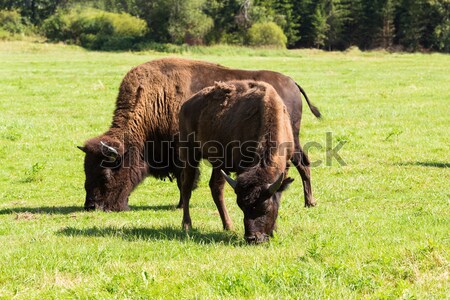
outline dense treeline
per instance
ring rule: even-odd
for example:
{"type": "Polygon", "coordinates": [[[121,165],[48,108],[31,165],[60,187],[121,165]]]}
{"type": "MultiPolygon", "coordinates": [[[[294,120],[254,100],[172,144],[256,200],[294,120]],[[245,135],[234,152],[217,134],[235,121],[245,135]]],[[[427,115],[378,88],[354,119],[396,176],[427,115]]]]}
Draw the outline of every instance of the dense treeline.
{"type": "MultiPolygon", "coordinates": [[[[450,0],[221,0],[42,0],[0,0],[0,9],[19,13],[21,26],[31,26],[51,39],[77,43],[92,48],[106,49],[111,48],[125,48],[141,43],[208,44],[222,43],[244,45],[269,45],[292,48],[313,47],[331,50],[342,50],[355,45],[362,49],[386,48],[410,51],[425,50],[450,52],[450,0]],[[114,35],[115,43],[107,39],[114,35]],[[119,21],[124,19],[128,20],[125,25],[119,21]],[[127,43],[121,44],[122,37],[126,39],[127,43]],[[145,29],[141,21],[145,22],[145,29]]],[[[4,11],[0,16],[0,25],[5,31],[12,26],[6,21],[13,18],[4,11]]]]}

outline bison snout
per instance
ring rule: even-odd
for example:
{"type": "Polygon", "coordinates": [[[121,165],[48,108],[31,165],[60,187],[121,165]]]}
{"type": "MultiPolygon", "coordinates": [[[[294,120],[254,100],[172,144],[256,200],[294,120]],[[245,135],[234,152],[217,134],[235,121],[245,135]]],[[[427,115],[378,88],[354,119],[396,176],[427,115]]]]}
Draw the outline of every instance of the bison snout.
{"type": "Polygon", "coordinates": [[[245,236],[245,240],[250,244],[257,244],[261,243],[266,242],[269,240],[269,236],[267,234],[263,233],[260,233],[258,232],[253,235],[247,236],[245,236]]]}
{"type": "Polygon", "coordinates": [[[87,197],[84,205],[84,209],[87,211],[91,211],[96,209],[95,203],[93,199],[89,197],[88,199],[87,197]]]}
{"type": "Polygon", "coordinates": [[[91,211],[95,210],[96,206],[95,208],[95,204],[87,204],[89,205],[85,205],[84,208],[86,211],[91,211]]]}

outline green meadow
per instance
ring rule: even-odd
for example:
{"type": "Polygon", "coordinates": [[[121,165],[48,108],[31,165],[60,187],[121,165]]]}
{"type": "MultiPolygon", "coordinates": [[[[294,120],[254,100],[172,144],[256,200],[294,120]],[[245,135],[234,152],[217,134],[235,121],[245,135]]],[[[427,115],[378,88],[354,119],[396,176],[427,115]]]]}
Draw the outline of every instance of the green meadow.
{"type": "Polygon", "coordinates": [[[186,49],[179,54],[148,52],[91,52],[72,46],[25,42],[0,42],[0,299],[341,299],[449,299],[450,288],[450,56],[442,54],[416,54],[350,51],[344,52],[327,52],[312,50],[279,51],[224,47],[186,49]],[[318,206],[305,209],[300,175],[291,167],[290,175],[296,179],[282,199],[276,236],[264,245],[247,245],[243,238],[243,213],[238,207],[231,188],[226,187],[226,202],[235,226],[234,231],[224,232],[208,187],[210,168],[203,164],[200,185],[191,198],[191,214],[194,230],[188,234],[181,230],[182,211],[175,209],[179,195],[175,183],[148,178],[131,194],[130,201],[131,211],[118,213],[84,212],[84,193],[83,153],[75,147],[107,130],[110,124],[120,81],[130,68],[146,61],[170,55],[206,60],[234,68],[275,70],[290,76],[304,88],[312,102],[321,110],[323,118],[318,121],[304,104],[300,141],[304,144],[310,143],[309,154],[315,166],[312,170],[313,190],[318,206]],[[338,147],[341,164],[326,149],[338,147]]]}

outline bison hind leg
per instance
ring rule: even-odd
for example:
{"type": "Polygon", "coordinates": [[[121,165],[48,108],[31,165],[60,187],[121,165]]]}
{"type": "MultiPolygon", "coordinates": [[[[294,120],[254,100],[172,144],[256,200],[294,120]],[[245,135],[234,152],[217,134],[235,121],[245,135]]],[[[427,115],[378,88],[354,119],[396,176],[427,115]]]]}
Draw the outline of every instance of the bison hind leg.
{"type": "Polygon", "coordinates": [[[297,169],[302,179],[304,193],[305,207],[311,207],[316,206],[316,202],[313,197],[311,184],[310,163],[309,159],[307,155],[303,150],[297,141],[295,147],[295,152],[291,160],[297,169]]]}

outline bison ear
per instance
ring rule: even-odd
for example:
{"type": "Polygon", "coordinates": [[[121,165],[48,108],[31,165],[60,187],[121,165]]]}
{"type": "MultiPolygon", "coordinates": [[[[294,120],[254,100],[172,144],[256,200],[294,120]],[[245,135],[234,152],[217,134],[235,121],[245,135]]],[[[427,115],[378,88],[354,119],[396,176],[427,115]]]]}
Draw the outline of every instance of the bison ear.
{"type": "Polygon", "coordinates": [[[287,189],[294,180],[294,179],[289,177],[285,179],[284,179],[279,189],[277,190],[280,192],[281,192],[287,189]]]}
{"type": "Polygon", "coordinates": [[[86,147],[82,146],[78,146],[76,147],[85,153],[87,152],[86,147]]]}

